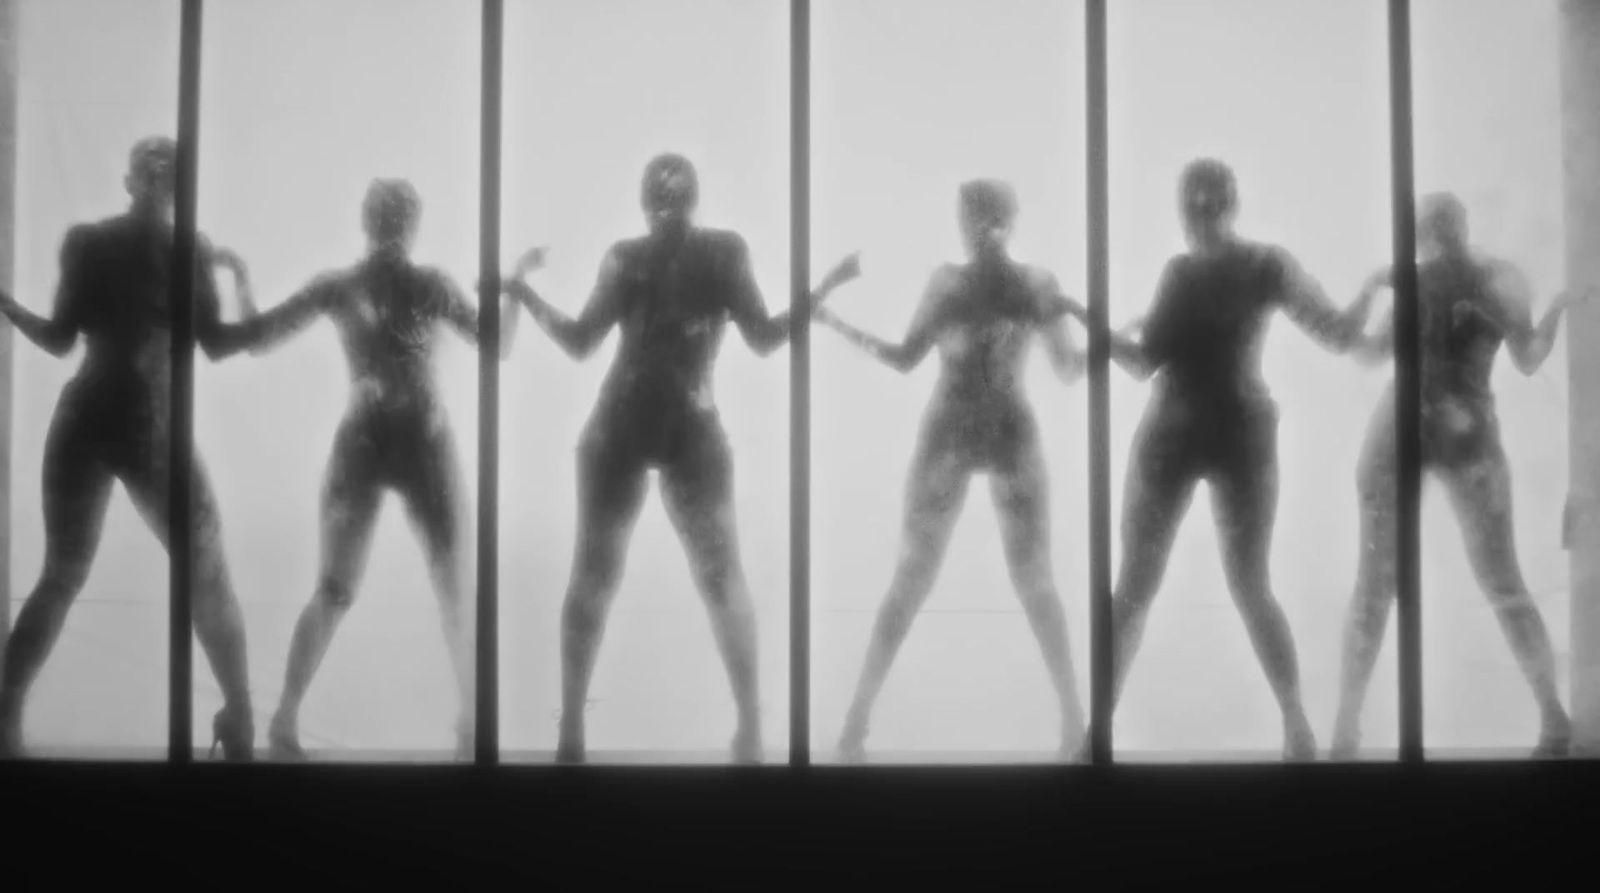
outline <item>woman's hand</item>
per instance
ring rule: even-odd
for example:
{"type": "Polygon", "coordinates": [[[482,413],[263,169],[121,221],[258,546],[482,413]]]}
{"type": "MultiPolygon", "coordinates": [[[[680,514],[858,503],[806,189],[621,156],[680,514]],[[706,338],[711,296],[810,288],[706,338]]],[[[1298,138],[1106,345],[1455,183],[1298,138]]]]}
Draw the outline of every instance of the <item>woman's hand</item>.
{"type": "Polygon", "coordinates": [[[519,257],[514,269],[511,279],[517,280],[541,269],[545,266],[549,249],[544,246],[537,246],[528,249],[519,257]]]}
{"type": "Polygon", "coordinates": [[[1552,302],[1552,309],[1565,311],[1594,299],[1596,295],[1600,293],[1600,289],[1593,286],[1587,286],[1574,289],[1567,289],[1556,295],[1552,302]]]}
{"type": "Polygon", "coordinates": [[[231,249],[224,247],[214,247],[211,253],[211,260],[214,266],[227,270],[233,275],[235,282],[235,294],[240,306],[241,316],[254,316],[259,312],[254,302],[247,266],[241,257],[231,249]]]}
{"type": "Polygon", "coordinates": [[[828,293],[857,278],[861,275],[860,252],[858,251],[849,255],[836,264],[824,277],[817,290],[822,293],[828,293]]]}

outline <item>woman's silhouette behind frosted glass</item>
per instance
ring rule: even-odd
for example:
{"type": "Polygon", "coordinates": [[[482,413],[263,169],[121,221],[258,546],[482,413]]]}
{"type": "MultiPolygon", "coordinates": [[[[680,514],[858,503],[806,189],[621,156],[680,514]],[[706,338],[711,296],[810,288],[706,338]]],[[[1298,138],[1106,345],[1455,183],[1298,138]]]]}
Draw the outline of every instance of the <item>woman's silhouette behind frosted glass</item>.
{"type": "MultiPolygon", "coordinates": [[[[577,320],[564,316],[522,280],[530,265],[543,256],[538,249],[526,255],[505,285],[549,336],[576,359],[588,356],[617,326],[623,338],[578,448],[579,533],[562,616],[562,701],[557,760],[580,763],[585,757],[583,710],[607,614],[621,580],[629,538],[643,503],[647,470],[659,470],[663,503],[689,557],[696,584],[705,601],[739,715],[730,751],[735,762],[758,762],[762,758],[755,616],[740,559],[732,491],[732,458],[712,393],[712,370],[727,321],[735,322],[751,348],[764,355],[787,342],[793,322],[788,311],[770,317],[755,282],[744,240],[734,232],[700,227],[693,220],[699,193],[696,168],[685,157],[665,153],[648,162],[641,186],[641,205],[650,228],[647,235],[615,244],[604,258],[596,287],[577,320]]],[[[849,260],[834,270],[811,296],[807,311],[856,273],[849,260]]]]}

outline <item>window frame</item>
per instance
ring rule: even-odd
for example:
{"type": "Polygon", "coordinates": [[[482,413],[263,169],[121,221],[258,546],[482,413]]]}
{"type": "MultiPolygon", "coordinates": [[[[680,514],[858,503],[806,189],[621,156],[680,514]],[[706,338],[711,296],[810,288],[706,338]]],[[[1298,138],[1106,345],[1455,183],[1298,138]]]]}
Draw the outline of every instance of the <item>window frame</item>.
{"type": "MultiPolygon", "coordinates": [[[[1400,764],[1427,763],[1423,739],[1420,577],[1420,349],[1416,278],[1410,0],[1387,0],[1393,254],[1396,318],[1395,368],[1398,465],[1398,624],[1400,764]]],[[[193,695],[191,475],[193,457],[196,250],[203,0],[183,0],[180,28],[176,232],[172,338],[171,417],[171,512],[169,620],[168,764],[193,763],[193,695]]],[[[1090,517],[1090,710],[1093,731],[1089,767],[1060,766],[1062,772],[1103,770],[1115,764],[1110,713],[1111,522],[1108,289],[1109,246],[1107,1],[1083,0],[1086,79],[1089,407],[1087,479],[1090,517]]],[[[504,0],[482,0],[481,124],[479,421],[476,732],[475,766],[492,767],[500,763],[498,586],[499,534],[499,302],[504,34],[504,0]]],[[[790,343],[790,687],[789,760],[764,767],[770,772],[810,767],[810,343],[808,327],[799,326],[790,343]]],[[[800,311],[810,287],[810,143],[811,5],[809,0],[787,0],[790,12],[790,308],[800,311]]]]}

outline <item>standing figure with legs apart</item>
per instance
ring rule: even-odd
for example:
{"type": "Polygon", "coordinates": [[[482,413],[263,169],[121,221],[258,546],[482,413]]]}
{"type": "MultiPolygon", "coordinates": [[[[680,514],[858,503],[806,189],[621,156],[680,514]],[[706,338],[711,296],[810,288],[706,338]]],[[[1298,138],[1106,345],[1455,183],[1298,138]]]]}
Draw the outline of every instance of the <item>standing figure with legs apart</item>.
{"type": "MultiPolygon", "coordinates": [[[[29,340],[58,358],[69,354],[82,335],[87,349],[78,372],[62,391],[45,442],[43,493],[46,553],[43,570],[17,618],[7,647],[0,685],[0,757],[21,755],[24,701],[62,630],[70,607],[86,583],[99,545],[114,481],[121,481],[139,513],[166,549],[170,545],[171,295],[173,276],[176,143],[167,137],[150,137],[133,146],[125,186],[133,201],[125,214],[70,228],[61,245],[59,282],[51,317],[40,317],[0,292],[0,312],[29,340]]],[[[248,760],[253,756],[254,733],[243,617],[227,572],[218,507],[204,463],[197,454],[191,456],[193,628],[222,692],[224,706],[213,718],[213,753],[219,745],[228,760],[248,760]]],[[[196,342],[214,362],[239,351],[241,330],[222,321],[212,266],[232,255],[212,248],[203,236],[198,239],[193,318],[196,342]]]]}
{"type": "MultiPolygon", "coordinates": [[[[1469,244],[1466,208],[1453,194],[1441,193],[1423,197],[1418,214],[1418,304],[1421,338],[1421,441],[1423,473],[1443,482],[1463,534],[1473,572],[1493,608],[1539,707],[1542,731],[1534,756],[1565,756],[1570,745],[1571,723],[1559,697],[1552,646],[1539,610],[1528,590],[1516,555],[1509,465],[1503,447],[1491,383],[1493,365],[1503,343],[1519,373],[1534,375],[1551,352],[1564,310],[1592,295],[1593,289],[1566,291],[1556,296],[1537,325],[1533,322],[1531,290],[1522,273],[1508,262],[1479,253],[1469,244]]],[[[1359,752],[1361,711],[1396,593],[1396,442],[1394,388],[1392,383],[1371,417],[1358,469],[1362,543],[1357,581],[1344,632],[1340,699],[1332,749],[1334,759],[1352,759],[1359,752]]],[[[1375,364],[1393,355],[1393,317],[1362,343],[1362,354],[1375,364]]],[[[1366,280],[1364,296],[1390,286],[1393,275],[1387,266],[1366,280]]]]}
{"type": "MultiPolygon", "coordinates": [[[[714,363],[728,320],[737,325],[751,348],[765,356],[787,342],[794,322],[788,311],[770,317],[755,280],[746,244],[738,234],[695,224],[699,180],[692,164],[681,155],[663,154],[649,161],[643,176],[641,200],[649,234],[617,243],[605,255],[594,291],[577,320],[563,315],[522,279],[544,256],[538,248],[528,253],[508,280],[507,291],[523,304],[540,327],[575,359],[589,356],[617,326],[622,339],[578,448],[578,529],[573,568],[562,612],[562,702],[557,760],[570,764],[585,760],[584,708],[607,615],[621,581],[629,539],[643,503],[647,471],[657,469],[666,511],[684,546],[730,680],[739,720],[731,748],[734,762],[758,762],[762,758],[755,612],[742,567],[734,510],[732,457],[712,394],[714,363]]],[[[808,312],[857,273],[853,256],[834,269],[804,305],[808,312]]]]}
{"type": "Polygon", "coordinates": [[[1343,354],[1359,341],[1370,312],[1370,294],[1341,312],[1286,249],[1241,238],[1233,228],[1239,205],[1235,175],[1227,165],[1211,158],[1187,164],[1180,178],[1178,204],[1190,250],[1171,259],[1161,275],[1152,308],[1134,333],[1112,333],[1112,357],[1139,380],[1156,376],[1153,393],[1134,439],[1126,480],[1121,525],[1122,550],[1112,605],[1113,649],[1112,706],[1114,710],[1141,641],[1150,607],[1161,585],[1174,540],[1199,481],[1209,485],[1226,581],[1282,713],[1284,759],[1300,761],[1315,759],[1315,738],[1304,710],[1293,634],[1270,582],[1270,551],[1278,498],[1277,406],[1259,370],[1265,335],[1274,311],[1280,310],[1327,349],[1343,354]]]}
{"type": "Polygon", "coordinates": [[[1053,274],[1010,258],[1008,244],[1018,209],[1014,190],[1001,180],[973,180],[959,188],[958,217],[969,260],[963,264],[944,264],[934,272],[903,342],[894,345],[855,328],[822,308],[816,318],[889,367],[909,373],[937,346],[941,357],[941,374],[927,409],[906,484],[902,544],[895,574],[880,609],[856,693],[847,715],[839,747],[841,760],[862,762],[873,706],[915,618],[930,594],[973,475],[987,472],[1012,580],[1056,690],[1061,726],[1059,749],[1068,758],[1079,753],[1085,722],[1076,687],[1063,608],[1054,582],[1049,541],[1048,478],[1035,417],[1023,387],[1030,345],[1041,339],[1060,381],[1070,385],[1080,377],[1085,364],[1064,323],[1074,303],[1064,297],[1053,274]]]}
{"type": "MultiPolygon", "coordinates": [[[[479,338],[479,314],[462,289],[440,269],[416,265],[409,256],[421,215],[420,197],[406,180],[377,179],[371,183],[363,203],[363,222],[369,245],[366,256],[349,268],[327,272],[266,313],[256,313],[243,264],[232,260],[247,308],[245,343],[254,354],[266,353],[322,316],[331,319],[339,334],[350,369],[349,405],[335,436],[321,496],[321,566],[314,594],[304,608],[294,631],[281,701],[269,727],[269,745],[275,758],[304,759],[298,720],[303,701],[336,630],[351,607],[364,571],[383,496],[391,491],[398,495],[422,544],[442,616],[442,626],[458,690],[456,759],[472,757],[474,720],[473,605],[468,572],[469,524],[466,489],[454,438],[438,383],[434,360],[441,332],[446,326],[476,346],[479,338]]],[[[502,358],[510,351],[515,321],[508,314],[501,345],[502,358]]]]}

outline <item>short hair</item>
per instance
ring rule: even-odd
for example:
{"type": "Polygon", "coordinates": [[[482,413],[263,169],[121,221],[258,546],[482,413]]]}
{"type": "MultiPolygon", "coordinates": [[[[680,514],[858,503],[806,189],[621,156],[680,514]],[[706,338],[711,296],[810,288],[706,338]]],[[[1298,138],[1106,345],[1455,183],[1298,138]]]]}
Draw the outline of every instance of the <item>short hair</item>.
{"type": "Polygon", "coordinates": [[[675,153],[662,153],[651,159],[645,167],[641,185],[641,204],[648,209],[671,208],[679,210],[692,210],[698,203],[698,177],[694,165],[685,156],[675,153]]]}
{"type": "Polygon", "coordinates": [[[1432,233],[1447,240],[1464,241],[1466,237],[1468,212],[1464,204],[1453,192],[1434,192],[1422,196],[1419,201],[1417,227],[1419,231],[1432,233]]]}
{"type": "Polygon", "coordinates": [[[1237,180],[1233,171],[1226,163],[1214,158],[1201,158],[1190,162],[1184,168],[1180,177],[1180,197],[1186,213],[1209,219],[1214,219],[1236,210],[1238,206],[1237,180]]]}
{"type": "Polygon", "coordinates": [[[389,242],[399,240],[413,231],[420,215],[421,205],[420,196],[409,180],[377,178],[369,186],[363,204],[363,220],[369,234],[374,239],[381,242],[389,242]]]}
{"type": "Polygon", "coordinates": [[[175,164],[178,145],[175,140],[169,137],[157,135],[144,138],[135,143],[129,154],[129,172],[138,175],[146,174],[154,163],[175,164]]]}
{"type": "Polygon", "coordinates": [[[1008,227],[1013,223],[1019,210],[1016,192],[1010,184],[1000,179],[982,178],[965,181],[958,189],[960,210],[965,218],[981,225],[1008,227]]]}

